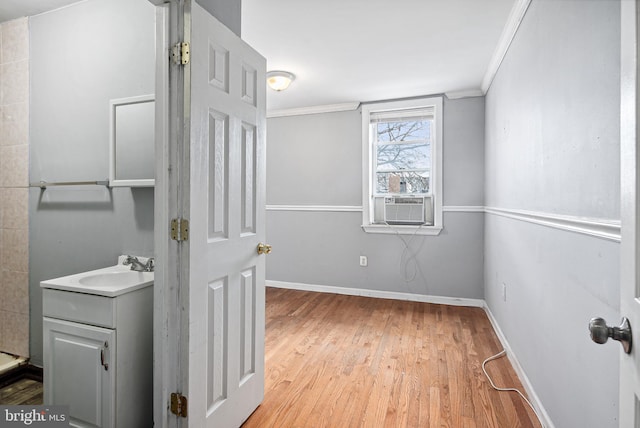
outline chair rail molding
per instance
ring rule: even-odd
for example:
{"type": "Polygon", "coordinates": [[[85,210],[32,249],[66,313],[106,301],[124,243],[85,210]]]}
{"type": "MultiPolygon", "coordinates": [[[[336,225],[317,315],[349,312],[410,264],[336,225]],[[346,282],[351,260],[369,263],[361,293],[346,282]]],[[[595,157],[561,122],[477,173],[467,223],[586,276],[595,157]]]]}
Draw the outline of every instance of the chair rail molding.
{"type": "Polygon", "coordinates": [[[618,242],[621,242],[621,224],[619,220],[609,220],[575,216],[563,215],[549,213],[493,207],[485,207],[485,212],[490,214],[532,223],[563,230],[574,232],[618,242]]]}
{"type": "Polygon", "coordinates": [[[443,206],[443,212],[454,212],[475,213],[481,213],[485,212],[485,207],[483,206],[456,206],[447,205],[443,206]]]}
{"type": "Polygon", "coordinates": [[[332,205],[281,205],[278,204],[274,205],[266,205],[266,211],[299,211],[322,212],[362,212],[362,206],[332,205]]]}
{"type": "MultiPolygon", "coordinates": [[[[463,206],[445,205],[442,211],[446,213],[484,213],[513,219],[562,230],[569,231],[616,242],[621,242],[621,224],[619,220],[601,219],[524,210],[479,206],[463,206]]],[[[273,204],[265,206],[267,211],[310,212],[362,212],[363,207],[356,205],[315,205],[273,204]]]]}

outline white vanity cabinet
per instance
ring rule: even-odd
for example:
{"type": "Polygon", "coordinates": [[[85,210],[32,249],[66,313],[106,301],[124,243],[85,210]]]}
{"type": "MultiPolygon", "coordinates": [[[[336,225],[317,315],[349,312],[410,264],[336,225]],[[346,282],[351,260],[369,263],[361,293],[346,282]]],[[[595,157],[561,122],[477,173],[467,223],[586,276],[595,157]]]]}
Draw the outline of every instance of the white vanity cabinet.
{"type": "Polygon", "coordinates": [[[123,288],[117,292],[105,292],[94,287],[87,290],[64,287],[55,288],[59,279],[41,282],[43,291],[44,367],[44,403],[52,405],[69,405],[70,426],[80,427],[129,428],[153,426],[152,396],[153,343],[153,283],[123,288]]]}
{"type": "Polygon", "coordinates": [[[112,354],[116,348],[115,330],[80,324],[49,318],[44,318],[44,335],[47,346],[45,353],[45,373],[46,381],[45,404],[69,404],[72,424],[79,426],[88,426],[109,427],[114,426],[115,404],[115,391],[117,367],[113,362],[112,354]]]}

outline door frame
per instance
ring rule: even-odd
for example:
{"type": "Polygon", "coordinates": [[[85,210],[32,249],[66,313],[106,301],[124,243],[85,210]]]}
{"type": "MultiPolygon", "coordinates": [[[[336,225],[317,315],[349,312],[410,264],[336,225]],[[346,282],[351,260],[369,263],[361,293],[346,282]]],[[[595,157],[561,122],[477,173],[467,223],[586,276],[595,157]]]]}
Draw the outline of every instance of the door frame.
{"type": "Polygon", "coordinates": [[[630,319],[634,345],[630,355],[620,351],[619,386],[619,422],[621,427],[637,426],[640,421],[640,411],[636,397],[640,396],[640,334],[640,304],[635,297],[639,294],[637,288],[640,283],[638,257],[640,253],[640,220],[638,215],[640,207],[639,198],[640,185],[639,180],[640,151],[638,147],[638,115],[639,109],[638,60],[638,15],[640,8],[638,0],[621,0],[621,64],[620,75],[621,79],[620,122],[620,191],[621,244],[620,249],[620,314],[630,319]]]}
{"type": "Polygon", "coordinates": [[[186,333],[183,319],[189,303],[184,301],[184,274],[188,275],[188,265],[184,268],[182,261],[189,246],[171,240],[170,231],[171,218],[189,217],[184,211],[182,183],[188,183],[189,172],[188,161],[189,122],[189,88],[190,65],[175,65],[170,58],[171,46],[183,41],[189,42],[190,10],[191,0],[148,0],[156,6],[156,138],[155,145],[156,175],[154,197],[154,240],[156,264],[154,282],[154,426],[160,428],[173,428],[187,426],[187,420],[172,415],[169,409],[171,393],[184,391],[188,356],[183,338],[186,333]]]}

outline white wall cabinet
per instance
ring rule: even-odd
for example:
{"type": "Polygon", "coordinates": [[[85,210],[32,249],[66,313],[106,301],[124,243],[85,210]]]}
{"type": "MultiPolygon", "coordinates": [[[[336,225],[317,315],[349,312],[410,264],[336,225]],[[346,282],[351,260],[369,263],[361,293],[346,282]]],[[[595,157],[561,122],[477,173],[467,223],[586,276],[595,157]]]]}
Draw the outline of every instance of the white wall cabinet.
{"type": "Polygon", "coordinates": [[[43,282],[44,372],[44,403],[52,405],[69,405],[70,426],[116,428],[149,427],[153,425],[152,403],[153,337],[152,327],[153,315],[153,287],[149,286],[112,297],[54,289],[49,289],[43,282]]]}

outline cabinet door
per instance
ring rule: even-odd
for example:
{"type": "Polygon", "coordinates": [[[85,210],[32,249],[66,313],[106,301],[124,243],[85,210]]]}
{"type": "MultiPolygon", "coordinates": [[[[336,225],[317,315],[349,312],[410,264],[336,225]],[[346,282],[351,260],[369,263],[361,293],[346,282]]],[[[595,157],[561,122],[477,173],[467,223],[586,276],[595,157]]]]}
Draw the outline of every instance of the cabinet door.
{"type": "Polygon", "coordinates": [[[79,427],[115,427],[115,412],[116,334],[115,330],[108,329],[48,318],[44,318],[44,403],[52,405],[69,405],[70,426],[79,427]]]}

